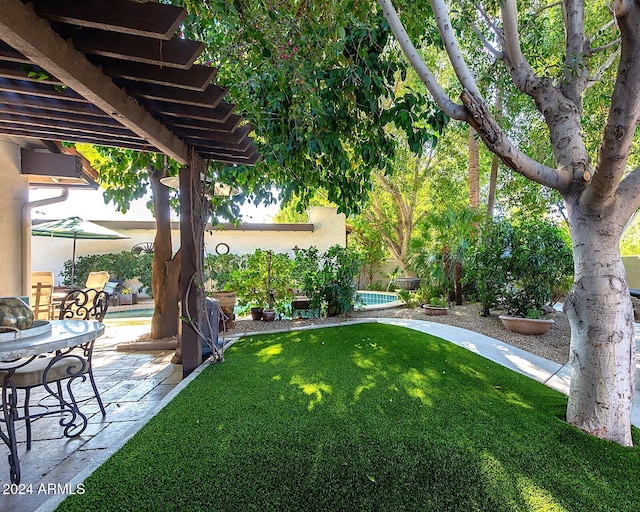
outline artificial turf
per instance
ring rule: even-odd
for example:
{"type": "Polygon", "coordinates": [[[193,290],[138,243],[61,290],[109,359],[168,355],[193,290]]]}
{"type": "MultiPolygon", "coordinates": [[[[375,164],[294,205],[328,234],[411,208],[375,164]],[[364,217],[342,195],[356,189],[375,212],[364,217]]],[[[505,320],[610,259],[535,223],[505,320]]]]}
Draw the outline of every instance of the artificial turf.
{"type": "MultiPolygon", "coordinates": [[[[563,422],[566,396],[441,339],[400,327],[378,324],[359,324],[350,326],[248,337],[226,350],[225,363],[209,366],[123,447],[84,482],[85,494],[68,497],[58,509],[64,511],[155,511],[439,511],[640,511],[640,448],[626,448],[585,435],[563,422]]],[[[634,442],[640,442],[638,431],[634,429],[634,442]]]]}

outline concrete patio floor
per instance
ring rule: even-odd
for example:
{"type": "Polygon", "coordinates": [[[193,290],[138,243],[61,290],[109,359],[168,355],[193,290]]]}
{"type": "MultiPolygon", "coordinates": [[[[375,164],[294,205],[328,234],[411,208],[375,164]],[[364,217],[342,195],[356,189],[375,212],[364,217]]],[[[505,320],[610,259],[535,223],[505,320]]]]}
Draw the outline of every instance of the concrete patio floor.
{"type": "MultiPolygon", "coordinates": [[[[67,439],[63,437],[56,416],[46,417],[33,423],[33,445],[30,451],[26,450],[24,423],[18,425],[19,454],[22,474],[23,494],[16,494],[10,487],[6,446],[0,443],[0,457],[4,462],[0,467],[0,511],[51,511],[93,471],[112,454],[173,396],[207,365],[202,365],[188,379],[182,380],[182,367],[171,363],[174,350],[141,352],[117,352],[116,345],[133,340],[149,331],[150,318],[107,319],[105,333],[96,343],[94,353],[94,372],[107,415],[102,417],[88,381],[74,385],[80,399],[90,397],[80,408],[89,417],[89,426],[79,437],[67,439]]],[[[380,322],[403,326],[443,338],[567,394],[569,381],[568,367],[544,359],[489,337],[468,330],[428,321],[378,318],[350,321],[345,323],[380,322]]],[[[640,427],[640,359],[638,363],[638,376],[632,423],[640,427]]],[[[41,391],[32,395],[32,405],[52,403],[41,391]]],[[[640,350],[640,325],[636,324],[636,342],[640,350]]],[[[311,326],[305,328],[320,328],[326,326],[311,326]]]]}
{"type": "MultiPolygon", "coordinates": [[[[32,450],[26,450],[24,421],[19,422],[16,426],[18,441],[22,489],[11,488],[7,460],[8,448],[0,442],[0,511],[33,511],[56,495],[70,492],[64,486],[88,467],[96,468],[112,454],[115,441],[127,438],[147,421],[150,414],[159,408],[159,403],[182,381],[182,366],[170,363],[175,351],[118,352],[115,347],[122,342],[132,341],[142,334],[149,332],[150,318],[118,319],[110,320],[107,316],[105,334],[96,341],[93,356],[94,375],[107,414],[103,418],[93,394],[89,381],[73,383],[78,400],[87,400],[81,404],[81,411],[88,416],[88,426],[82,434],[73,438],[64,438],[56,415],[41,418],[32,423],[32,450]],[[15,494],[21,490],[24,494],[15,494]]],[[[32,393],[31,412],[38,412],[38,407],[56,404],[43,391],[34,389],[32,393]]]]}

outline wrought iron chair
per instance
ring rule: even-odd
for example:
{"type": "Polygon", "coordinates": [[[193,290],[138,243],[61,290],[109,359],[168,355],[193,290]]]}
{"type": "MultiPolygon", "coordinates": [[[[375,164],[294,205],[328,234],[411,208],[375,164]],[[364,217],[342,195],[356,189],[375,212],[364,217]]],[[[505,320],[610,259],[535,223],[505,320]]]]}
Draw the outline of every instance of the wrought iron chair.
{"type": "MultiPolygon", "coordinates": [[[[79,377],[83,382],[88,376],[101,412],[104,417],[106,412],[96,385],[92,369],[92,356],[94,340],[67,351],[58,351],[54,354],[37,358],[14,371],[11,376],[11,380],[16,389],[21,389],[25,391],[24,408],[24,415],[27,437],[27,449],[31,449],[31,420],[56,411],[52,411],[31,415],[29,410],[31,389],[42,385],[54,396],[59,400],[61,410],[65,402],[62,390],[63,381],[68,380],[66,388],[74,410],[73,416],[80,415],[83,419],[86,428],[86,417],[78,410],[77,403],[71,387],[73,380],[79,377]],[[81,349],[84,357],[71,353],[76,349],[81,349]],[[57,388],[57,395],[49,386],[55,383],[57,388]]],[[[102,321],[107,311],[109,303],[109,296],[105,291],[92,289],[72,290],[65,297],[60,305],[59,320],[77,319],[102,321]]],[[[4,372],[0,366],[0,380],[4,377],[4,372]]],[[[60,425],[73,426],[72,422],[66,423],[60,425]]]]}

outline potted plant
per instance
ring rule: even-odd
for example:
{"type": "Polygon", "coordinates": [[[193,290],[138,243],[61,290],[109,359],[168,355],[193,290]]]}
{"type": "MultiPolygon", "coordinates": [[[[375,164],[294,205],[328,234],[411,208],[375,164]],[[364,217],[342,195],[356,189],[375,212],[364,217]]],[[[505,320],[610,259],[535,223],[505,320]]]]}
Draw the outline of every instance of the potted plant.
{"type": "Polygon", "coordinates": [[[132,305],[137,303],[137,294],[133,293],[131,289],[124,287],[120,295],[119,304],[122,305],[132,305]]]}
{"type": "Polygon", "coordinates": [[[258,249],[249,256],[244,267],[232,273],[231,283],[237,293],[238,304],[250,311],[252,319],[274,320],[277,312],[282,310],[286,301],[290,296],[287,292],[291,279],[291,268],[293,264],[286,254],[275,254],[271,251],[258,249]]]}
{"type": "Polygon", "coordinates": [[[483,230],[482,243],[474,252],[469,277],[474,276],[477,292],[483,304],[485,312],[493,305],[506,313],[498,316],[507,329],[524,334],[543,334],[554,324],[553,319],[549,318],[550,304],[561,295],[560,289],[567,291],[573,268],[571,248],[566,235],[559,227],[549,222],[527,219],[512,223],[495,220],[483,230]]]}
{"type": "Polygon", "coordinates": [[[422,307],[426,315],[433,316],[440,316],[448,314],[449,310],[449,303],[443,295],[431,297],[425,305],[424,303],[422,307]]]}
{"type": "Polygon", "coordinates": [[[500,315],[499,318],[505,327],[509,330],[520,334],[531,335],[540,335],[546,333],[552,326],[555,322],[552,318],[548,318],[548,314],[544,319],[542,313],[538,310],[530,310],[527,316],[500,315]]]}

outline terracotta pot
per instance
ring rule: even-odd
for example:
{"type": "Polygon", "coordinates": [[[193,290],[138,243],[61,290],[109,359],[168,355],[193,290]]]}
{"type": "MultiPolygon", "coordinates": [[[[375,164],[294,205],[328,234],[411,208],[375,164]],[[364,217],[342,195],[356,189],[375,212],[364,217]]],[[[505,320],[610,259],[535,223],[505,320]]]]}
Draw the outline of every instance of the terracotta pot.
{"type": "Polygon", "coordinates": [[[447,315],[449,311],[448,307],[433,306],[429,305],[424,305],[423,308],[424,310],[426,315],[431,316],[438,316],[447,315]]]}
{"type": "Polygon", "coordinates": [[[275,310],[269,309],[265,309],[262,313],[262,320],[267,322],[274,321],[275,319],[276,314],[275,310]]]}
{"type": "Polygon", "coordinates": [[[555,323],[553,319],[532,319],[520,317],[515,317],[507,315],[500,315],[499,318],[507,329],[520,334],[531,335],[538,335],[546,333],[551,327],[555,323]]]}
{"type": "Polygon", "coordinates": [[[224,314],[224,318],[221,314],[219,329],[232,329],[234,326],[235,315],[234,310],[236,302],[236,291],[229,291],[227,292],[213,292],[212,296],[219,301],[220,308],[224,314]]]}

